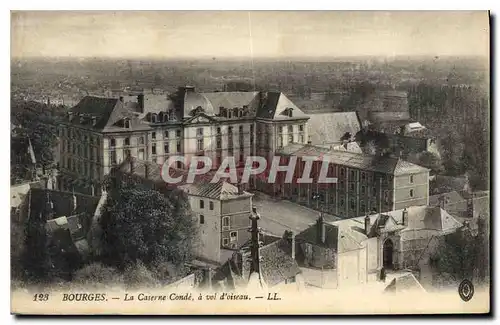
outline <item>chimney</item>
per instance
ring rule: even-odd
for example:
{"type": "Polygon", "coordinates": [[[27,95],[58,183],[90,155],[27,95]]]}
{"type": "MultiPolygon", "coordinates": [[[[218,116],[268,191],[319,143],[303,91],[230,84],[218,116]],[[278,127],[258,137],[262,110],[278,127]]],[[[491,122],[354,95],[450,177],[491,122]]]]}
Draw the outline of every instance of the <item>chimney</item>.
{"type": "Polygon", "coordinates": [[[317,220],[317,237],[318,243],[325,243],[325,235],[326,237],[325,230],[325,224],[322,212],[317,220]]]}
{"type": "Polygon", "coordinates": [[[73,112],[72,111],[68,111],[68,119],[70,122],[73,118],[73,112]]]}
{"type": "Polygon", "coordinates": [[[143,113],[144,111],[144,94],[139,94],[137,97],[138,107],[137,105],[137,110],[139,113],[143,113]]]}
{"type": "Polygon", "coordinates": [[[371,223],[369,215],[366,215],[364,220],[364,224],[365,232],[366,236],[369,236],[371,228],[371,223]]]}
{"type": "Polygon", "coordinates": [[[402,212],[402,220],[403,226],[408,226],[408,212],[406,208],[404,208],[404,210],[402,212]]]}

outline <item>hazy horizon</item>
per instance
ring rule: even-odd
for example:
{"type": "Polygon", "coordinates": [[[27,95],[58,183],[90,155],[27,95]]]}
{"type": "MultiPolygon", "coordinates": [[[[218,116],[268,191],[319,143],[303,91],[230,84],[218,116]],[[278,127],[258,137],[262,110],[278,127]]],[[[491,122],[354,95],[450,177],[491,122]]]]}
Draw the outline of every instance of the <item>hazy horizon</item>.
{"type": "Polygon", "coordinates": [[[213,58],[224,60],[252,59],[261,60],[369,58],[425,57],[429,56],[458,57],[489,57],[489,19],[487,11],[430,11],[426,12],[366,11],[153,11],[123,11],[113,12],[93,11],[46,11],[42,12],[14,11],[11,15],[11,59],[42,58],[86,58],[119,59],[201,60],[213,58]]]}

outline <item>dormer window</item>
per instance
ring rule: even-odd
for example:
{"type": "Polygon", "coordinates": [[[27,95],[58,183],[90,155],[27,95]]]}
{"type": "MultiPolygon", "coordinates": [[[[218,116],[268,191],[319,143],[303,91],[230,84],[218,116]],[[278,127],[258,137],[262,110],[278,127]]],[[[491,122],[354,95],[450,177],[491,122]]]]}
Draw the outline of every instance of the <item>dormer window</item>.
{"type": "Polygon", "coordinates": [[[232,114],[231,110],[228,110],[227,113],[227,118],[230,118],[228,119],[232,118],[232,114]]]}
{"type": "Polygon", "coordinates": [[[153,123],[157,123],[157,115],[156,114],[152,114],[151,117],[151,122],[153,123]]]}
{"type": "Polygon", "coordinates": [[[129,119],[125,119],[124,122],[124,127],[128,129],[129,127],[130,129],[130,121],[129,119]]]}
{"type": "Polygon", "coordinates": [[[293,117],[293,108],[287,108],[283,111],[283,115],[290,117],[293,117]]]}

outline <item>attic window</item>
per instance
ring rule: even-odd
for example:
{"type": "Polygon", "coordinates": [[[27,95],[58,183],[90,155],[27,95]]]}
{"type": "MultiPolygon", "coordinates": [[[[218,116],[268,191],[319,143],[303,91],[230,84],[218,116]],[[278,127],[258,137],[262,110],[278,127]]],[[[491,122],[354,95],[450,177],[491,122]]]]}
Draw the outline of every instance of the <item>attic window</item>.
{"type": "Polygon", "coordinates": [[[151,122],[153,123],[157,123],[157,115],[156,114],[152,114],[151,117],[151,122]]]}
{"type": "Polygon", "coordinates": [[[169,118],[168,117],[169,114],[167,113],[163,113],[162,116],[162,120],[163,122],[167,122],[169,118]]]}
{"type": "Polygon", "coordinates": [[[130,121],[129,119],[125,119],[124,122],[124,127],[128,129],[129,127],[130,129],[130,121]]]}
{"type": "Polygon", "coordinates": [[[289,117],[293,117],[293,108],[287,108],[285,111],[285,115],[289,117]]]}

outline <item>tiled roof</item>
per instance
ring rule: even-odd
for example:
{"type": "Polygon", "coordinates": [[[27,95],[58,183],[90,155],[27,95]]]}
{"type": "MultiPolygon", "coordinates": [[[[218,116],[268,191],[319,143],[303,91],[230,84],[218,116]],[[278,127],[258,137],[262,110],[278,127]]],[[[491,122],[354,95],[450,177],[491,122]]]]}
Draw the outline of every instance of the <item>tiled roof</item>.
{"type": "Polygon", "coordinates": [[[354,136],[362,129],[356,112],[335,112],[333,113],[310,114],[308,123],[309,133],[312,145],[319,144],[337,144],[342,142],[341,139],[347,132],[354,136]]]}
{"type": "Polygon", "coordinates": [[[259,254],[261,258],[260,264],[262,275],[267,285],[271,287],[284,281],[285,280],[295,276],[301,272],[299,266],[291,255],[291,244],[285,239],[281,239],[261,248],[259,254]]]}
{"type": "Polygon", "coordinates": [[[278,153],[286,155],[292,155],[300,157],[308,156],[313,157],[317,157],[332,163],[358,169],[379,172],[396,175],[403,175],[428,171],[428,169],[400,159],[382,156],[377,156],[344,151],[335,151],[315,146],[310,145],[292,144],[278,151],[278,153]]]}
{"type": "Polygon", "coordinates": [[[182,185],[180,188],[190,195],[198,196],[208,198],[219,200],[225,200],[238,197],[247,196],[253,195],[244,191],[240,195],[238,192],[238,188],[235,186],[223,180],[221,180],[215,183],[207,182],[202,182],[182,185]]]}

